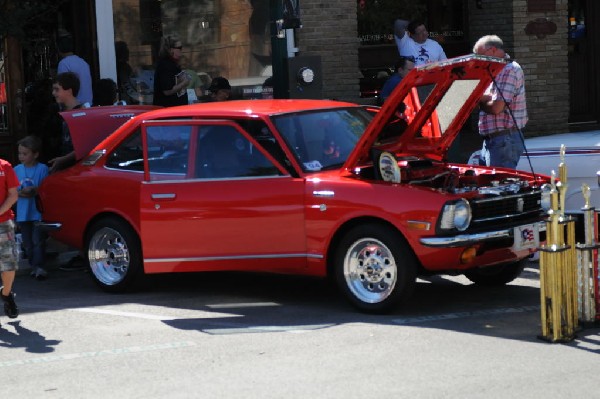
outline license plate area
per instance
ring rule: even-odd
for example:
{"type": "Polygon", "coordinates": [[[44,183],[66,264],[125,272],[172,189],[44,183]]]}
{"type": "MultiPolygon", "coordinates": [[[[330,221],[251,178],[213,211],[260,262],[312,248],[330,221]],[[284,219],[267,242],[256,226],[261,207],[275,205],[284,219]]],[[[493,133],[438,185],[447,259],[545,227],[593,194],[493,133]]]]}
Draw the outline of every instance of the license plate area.
{"type": "Polygon", "coordinates": [[[515,227],[513,232],[514,236],[513,250],[518,251],[526,249],[534,249],[539,247],[539,224],[529,224],[526,225],[515,227]]]}

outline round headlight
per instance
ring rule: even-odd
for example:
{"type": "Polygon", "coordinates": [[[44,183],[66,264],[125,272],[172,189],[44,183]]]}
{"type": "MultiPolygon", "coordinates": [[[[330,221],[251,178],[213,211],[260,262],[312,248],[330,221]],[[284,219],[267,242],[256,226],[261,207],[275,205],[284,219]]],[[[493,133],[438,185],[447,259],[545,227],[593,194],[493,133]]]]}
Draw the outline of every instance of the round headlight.
{"type": "Polygon", "coordinates": [[[454,209],[454,215],[453,220],[454,226],[457,230],[462,231],[466,230],[469,226],[472,216],[471,209],[469,203],[464,199],[459,200],[461,201],[456,202],[454,209]]]}
{"type": "Polygon", "coordinates": [[[552,188],[551,185],[546,183],[541,186],[541,201],[540,205],[544,211],[548,211],[551,207],[551,192],[552,188]]]}

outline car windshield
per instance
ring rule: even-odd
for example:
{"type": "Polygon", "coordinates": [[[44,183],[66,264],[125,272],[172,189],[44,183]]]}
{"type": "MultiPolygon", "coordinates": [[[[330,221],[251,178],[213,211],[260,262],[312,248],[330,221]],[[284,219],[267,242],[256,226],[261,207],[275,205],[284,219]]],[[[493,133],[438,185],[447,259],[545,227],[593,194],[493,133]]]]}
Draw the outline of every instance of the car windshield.
{"type": "Polygon", "coordinates": [[[348,108],[336,108],[306,112],[291,113],[274,117],[273,122],[305,172],[315,172],[328,169],[333,169],[341,167],[355,147],[367,126],[374,116],[362,107],[350,107],[348,108]]]}

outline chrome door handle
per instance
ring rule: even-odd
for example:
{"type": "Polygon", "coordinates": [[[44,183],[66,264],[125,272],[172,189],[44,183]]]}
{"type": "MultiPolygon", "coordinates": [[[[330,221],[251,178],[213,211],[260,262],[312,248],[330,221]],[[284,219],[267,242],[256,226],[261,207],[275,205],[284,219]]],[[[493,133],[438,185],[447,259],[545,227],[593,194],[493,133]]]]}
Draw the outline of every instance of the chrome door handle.
{"type": "Polygon", "coordinates": [[[151,194],[151,198],[154,200],[171,200],[176,198],[176,194],[174,193],[160,193],[156,194],[151,194]]]}

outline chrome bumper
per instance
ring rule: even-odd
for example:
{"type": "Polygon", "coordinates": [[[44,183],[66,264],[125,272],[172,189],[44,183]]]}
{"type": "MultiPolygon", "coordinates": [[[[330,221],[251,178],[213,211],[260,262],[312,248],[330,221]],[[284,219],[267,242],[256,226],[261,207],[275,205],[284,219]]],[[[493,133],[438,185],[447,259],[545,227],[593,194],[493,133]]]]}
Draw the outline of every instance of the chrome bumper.
{"type": "Polygon", "coordinates": [[[54,222],[56,223],[46,222],[39,222],[35,225],[38,226],[44,231],[53,231],[58,230],[62,227],[62,223],[54,222]]]}
{"type": "MultiPolygon", "coordinates": [[[[429,247],[461,247],[483,242],[509,238],[514,238],[513,228],[508,228],[508,229],[472,234],[467,234],[444,237],[425,237],[420,239],[420,243],[429,247]]],[[[538,231],[545,231],[545,222],[538,222],[538,231]]]]}

